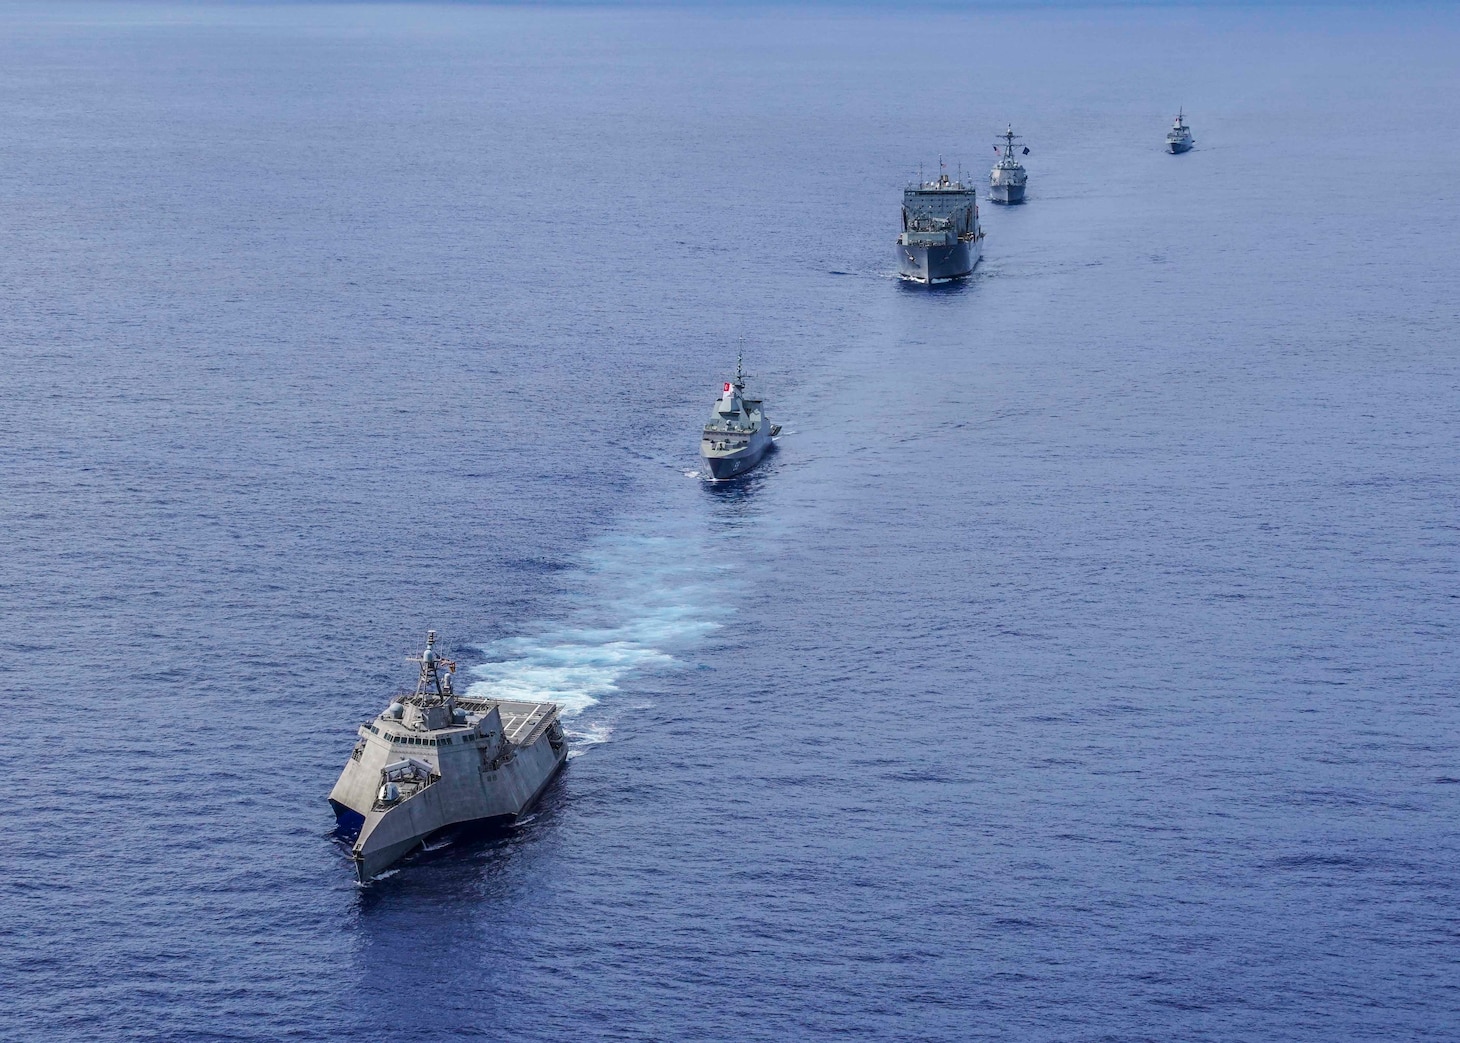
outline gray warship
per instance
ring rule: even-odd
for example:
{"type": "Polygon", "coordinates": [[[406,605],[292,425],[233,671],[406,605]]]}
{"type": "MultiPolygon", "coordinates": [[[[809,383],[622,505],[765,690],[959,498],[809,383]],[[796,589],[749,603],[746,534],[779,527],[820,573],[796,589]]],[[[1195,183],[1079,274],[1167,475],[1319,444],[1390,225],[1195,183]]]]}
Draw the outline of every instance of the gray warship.
{"type": "Polygon", "coordinates": [[[360,881],[365,883],[446,827],[472,822],[506,824],[529,810],[566,760],[568,751],[556,704],[459,697],[452,688],[454,665],[435,649],[436,631],[428,632],[425,653],[410,660],[420,665],[416,691],[391,703],[384,712],[358,729],[359,740],[328,798],[342,832],[353,837],[352,855],[360,881]]]}
{"type": "Polygon", "coordinates": [[[1195,143],[1190,128],[1184,123],[1184,108],[1178,112],[1171,129],[1166,136],[1166,143],[1167,151],[1172,154],[1179,154],[1190,150],[1195,143]]]}
{"type": "Polygon", "coordinates": [[[960,179],[950,179],[941,161],[939,178],[906,187],[903,194],[902,227],[896,247],[900,275],[905,279],[930,285],[934,283],[962,277],[971,273],[981,257],[981,232],[975,190],[960,179]]]}
{"type": "MultiPolygon", "coordinates": [[[[1019,139],[1012,131],[1011,124],[1000,137],[1004,139],[1002,154],[990,172],[990,198],[992,202],[1002,204],[1018,204],[1024,201],[1028,173],[1014,153],[1014,142],[1019,139]]],[[[1028,155],[1028,147],[1023,147],[1023,154],[1028,155]]],[[[999,150],[1000,146],[996,145],[994,149],[999,150]]]]}
{"type": "Polygon", "coordinates": [[[762,398],[746,398],[742,359],[738,358],[736,374],[733,380],[724,383],[722,391],[703,430],[700,449],[713,477],[718,480],[739,476],[753,469],[774,446],[773,437],[780,433],[780,426],[772,426],[764,414],[762,398]]]}

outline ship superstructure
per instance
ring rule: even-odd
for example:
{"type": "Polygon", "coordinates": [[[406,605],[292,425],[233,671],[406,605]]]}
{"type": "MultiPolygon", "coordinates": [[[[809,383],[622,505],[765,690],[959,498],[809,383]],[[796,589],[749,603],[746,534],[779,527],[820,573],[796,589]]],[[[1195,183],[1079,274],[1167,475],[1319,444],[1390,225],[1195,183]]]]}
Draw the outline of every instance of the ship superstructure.
{"type": "Polygon", "coordinates": [[[902,230],[897,239],[896,251],[901,277],[912,281],[928,284],[959,278],[971,273],[981,257],[982,237],[975,190],[960,179],[950,178],[940,159],[940,173],[936,180],[924,181],[905,187],[901,214],[902,230]]]}
{"type": "MultiPolygon", "coordinates": [[[[1024,201],[1028,174],[1015,152],[1014,142],[1021,139],[1012,132],[1011,124],[1001,136],[1004,142],[1003,146],[995,145],[996,152],[1002,149],[1002,153],[990,173],[990,198],[992,202],[1002,204],[1018,204],[1024,201]]],[[[1029,150],[1025,146],[1021,152],[1027,155],[1029,150]]]]}
{"type": "Polygon", "coordinates": [[[1184,121],[1184,107],[1179,112],[1166,136],[1166,143],[1167,151],[1172,154],[1179,154],[1190,150],[1195,143],[1190,129],[1184,121]]]}
{"type": "Polygon", "coordinates": [[[566,760],[568,751],[556,704],[459,697],[452,684],[455,664],[436,651],[436,631],[429,631],[425,651],[411,660],[420,666],[416,692],[393,701],[381,714],[359,727],[357,743],[329,797],[341,830],[353,838],[352,855],[360,881],[368,881],[442,829],[474,821],[509,823],[530,808],[566,760]]]}

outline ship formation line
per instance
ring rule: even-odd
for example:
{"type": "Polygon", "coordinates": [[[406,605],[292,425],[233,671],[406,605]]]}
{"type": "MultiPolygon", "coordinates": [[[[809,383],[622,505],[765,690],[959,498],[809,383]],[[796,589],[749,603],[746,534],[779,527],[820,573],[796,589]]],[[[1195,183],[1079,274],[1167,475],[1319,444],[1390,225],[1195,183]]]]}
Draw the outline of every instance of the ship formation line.
{"type": "MultiPolygon", "coordinates": [[[[418,667],[417,687],[358,728],[358,740],[328,798],[361,882],[368,882],[443,830],[469,823],[511,824],[529,811],[567,761],[568,749],[557,703],[458,696],[454,688],[455,663],[436,650],[436,631],[430,630],[422,654],[410,658],[418,667]]],[[[983,236],[975,188],[959,174],[951,178],[940,156],[938,178],[918,181],[904,188],[896,256],[901,277],[928,286],[969,276],[981,260],[983,236]]],[[[733,378],[724,382],[701,433],[700,453],[714,482],[743,478],[774,451],[781,427],[768,421],[762,397],[749,395],[741,354],[733,378]]],[[[1028,176],[1020,157],[1031,153],[1027,145],[1017,153],[1011,124],[994,147],[998,158],[990,173],[990,200],[1004,206],[1024,203],[1028,176]]],[[[1189,151],[1195,143],[1182,108],[1165,138],[1165,149],[1173,155],[1189,151]]]]}

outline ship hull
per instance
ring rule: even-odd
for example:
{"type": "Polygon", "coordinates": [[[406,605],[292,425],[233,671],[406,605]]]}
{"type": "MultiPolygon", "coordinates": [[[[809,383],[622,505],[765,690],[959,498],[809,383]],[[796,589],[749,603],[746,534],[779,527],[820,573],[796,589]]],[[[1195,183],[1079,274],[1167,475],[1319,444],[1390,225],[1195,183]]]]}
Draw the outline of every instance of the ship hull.
{"type": "Polygon", "coordinates": [[[465,802],[443,785],[444,779],[420,791],[408,800],[386,810],[367,814],[352,852],[358,879],[364,884],[425,843],[430,837],[454,826],[508,825],[529,811],[566,762],[566,748],[559,753],[546,749],[517,756],[527,762],[513,772],[511,763],[497,769],[497,776],[512,775],[507,784],[494,787],[500,792],[465,802]]]}
{"type": "Polygon", "coordinates": [[[358,835],[365,822],[364,814],[330,797],[329,802],[336,815],[336,829],[339,834],[353,841],[358,835]]]}
{"type": "Polygon", "coordinates": [[[702,449],[702,454],[713,478],[718,481],[740,476],[749,472],[761,463],[767,454],[773,447],[773,441],[768,431],[764,429],[751,437],[748,445],[744,448],[733,452],[702,449]]]}
{"type": "Polygon", "coordinates": [[[929,284],[965,277],[971,273],[981,257],[981,248],[977,240],[960,239],[951,245],[924,245],[900,243],[895,247],[901,278],[915,282],[929,284]]]}
{"type": "MultiPolygon", "coordinates": [[[[509,823],[528,811],[566,762],[568,749],[556,723],[549,728],[538,728],[528,742],[497,748],[498,757],[476,744],[456,742],[427,749],[413,746],[409,755],[432,765],[436,773],[430,782],[389,806],[376,800],[384,768],[405,755],[401,745],[382,741],[377,734],[362,728],[362,743],[328,796],[341,833],[354,838],[351,853],[360,882],[369,881],[443,829],[475,823],[509,823]]],[[[499,717],[491,729],[502,730],[499,717]]]]}
{"type": "Polygon", "coordinates": [[[990,198],[992,202],[1007,205],[1014,205],[1023,203],[1025,198],[1025,185],[1000,185],[992,185],[990,192],[990,198]]]}
{"type": "Polygon", "coordinates": [[[1167,141],[1167,149],[1170,154],[1181,154],[1190,151],[1192,147],[1193,142],[1175,142],[1167,141]]]}

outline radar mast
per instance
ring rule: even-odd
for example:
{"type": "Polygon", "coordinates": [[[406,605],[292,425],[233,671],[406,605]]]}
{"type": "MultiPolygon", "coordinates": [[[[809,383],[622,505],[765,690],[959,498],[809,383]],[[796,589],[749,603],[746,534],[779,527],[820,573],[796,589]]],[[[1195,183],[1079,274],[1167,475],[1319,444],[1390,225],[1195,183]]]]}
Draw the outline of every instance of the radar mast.
{"type": "Polygon", "coordinates": [[[435,648],[437,631],[428,630],[426,650],[419,656],[408,657],[409,661],[418,663],[420,667],[417,687],[412,699],[422,705],[446,701],[453,696],[452,675],[456,667],[455,661],[445,659],[435,648]]]}

